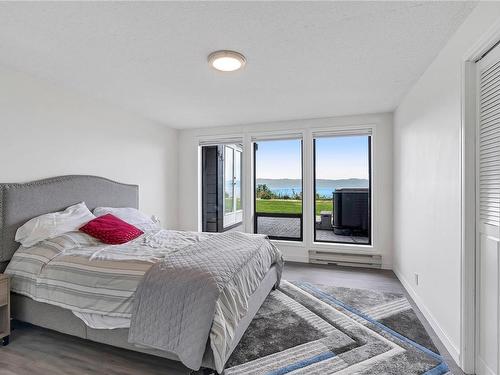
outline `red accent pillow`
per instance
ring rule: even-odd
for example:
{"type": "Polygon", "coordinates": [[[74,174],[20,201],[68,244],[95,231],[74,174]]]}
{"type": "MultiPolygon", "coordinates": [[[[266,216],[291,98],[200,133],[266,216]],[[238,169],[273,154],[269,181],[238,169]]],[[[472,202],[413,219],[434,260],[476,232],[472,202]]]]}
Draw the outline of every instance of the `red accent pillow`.
{"type": "Polygon", "coordinates": [[[80,228],[79,230],[107,244],[122,244],[130,241],[138,237],[144,233],[143,231],[111,214],[106,214],[90,221],[80,228]]]}

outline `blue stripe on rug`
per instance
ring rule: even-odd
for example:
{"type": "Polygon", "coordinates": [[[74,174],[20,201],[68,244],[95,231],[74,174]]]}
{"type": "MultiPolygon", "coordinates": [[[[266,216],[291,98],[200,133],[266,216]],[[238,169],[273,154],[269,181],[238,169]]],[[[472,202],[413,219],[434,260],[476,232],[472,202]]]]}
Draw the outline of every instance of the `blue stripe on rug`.
{"type": "Polygon", "coordinates": [[[424,373],[423,375],[442,375],[448,372],[449,372],[449,368],[445,362],[442,362],[437,366],[430,370],[424,373]]]}
{"type": "MultiPolygon", "coordinates": [[[[354,308],[346,304],[341,301],[308,283],[297,283],[300,285],[312,291],[317,293],[321,296],[335,304],[342,307],[347,310],[356,315],[357,315],[375,325],[381,329],[421,351],[435,359],[441,362],[439,366],[429,371],[431,371],[443,365],[442,369],[446,368],[448,372],[448,367],[441,356],[437,354],[425,347],[402,335],[365,314],[354,308]]],[[[430,373],[431,375],[442,374],[437,372],[435,373],[430,373]]]]}
{"type": "Polygon", "coordinates": [[[298,362],[296,362],[281,368],[272,371],[267,373],[266,375],[283,375],[301,368],[303,368],[311,365],[325,360],[336,356],[333,352],[326,352],[298,362]]]}

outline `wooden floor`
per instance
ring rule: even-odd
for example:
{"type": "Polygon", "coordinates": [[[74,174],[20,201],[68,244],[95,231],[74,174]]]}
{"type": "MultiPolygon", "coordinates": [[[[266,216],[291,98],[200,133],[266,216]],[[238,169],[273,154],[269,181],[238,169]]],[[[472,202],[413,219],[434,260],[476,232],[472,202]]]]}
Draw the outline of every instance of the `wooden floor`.
{"type": "MultiPolygon", "coordinates": [[[[11,337],[11,343],[6,347],[0,347],[0,375],[82,375],[86,374],[111,375],[160,375],[173,375],[190,373],[186,369],[172,361],[91,342],[28,325],[16,325],[11,337]]],[[[284,271],[283,278],[290,281],[306,281],[319,284],[341,286],[356,288],[375,289],[383,291],[404,293],[404,289],[391,271],[328,266],[310,265],[294,263],[287,263],[284,271]]],[[[416,308],[417,313],[440,351],[447,358],[454,375],[464,374],[452,362],[447,352],[419,311],[416,308]]]]}

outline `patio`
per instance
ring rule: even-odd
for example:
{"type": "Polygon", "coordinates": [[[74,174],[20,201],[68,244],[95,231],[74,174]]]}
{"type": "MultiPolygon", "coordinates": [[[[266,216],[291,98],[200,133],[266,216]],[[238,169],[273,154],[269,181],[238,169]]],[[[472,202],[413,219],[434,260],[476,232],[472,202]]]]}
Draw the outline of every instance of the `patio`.
{"type": "MultiPolygon", "coordinates": [[[[262,216],[258,216],[257,223],[258,233],[267,234],[270,236],[294,239],[300,239],[301,235],[301,217],[282,217],[262,216]]],[[[369,238],[361,236],[337,235],[332,230],[316,229],[316,241],[337,242],[359,244],[369,244],[369,238]]]]}
{"type": "Polygon", "coordinates": [[[321,241],[330,242],[341,242],[346,243],[365,244],[363,245],[369,244],[369,238],[360,236],[350,236],[338,235],[333,232],[333,230],[316,229],[316,241],[321,242],[321,241]]]}

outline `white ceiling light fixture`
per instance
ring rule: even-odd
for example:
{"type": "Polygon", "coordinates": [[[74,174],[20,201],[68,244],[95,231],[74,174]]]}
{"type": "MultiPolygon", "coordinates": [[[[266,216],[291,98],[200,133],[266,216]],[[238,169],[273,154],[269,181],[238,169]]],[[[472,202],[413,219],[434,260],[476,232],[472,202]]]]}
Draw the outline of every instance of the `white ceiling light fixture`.
{"type": "Polygon", "coordinates": [[[246,59],[242,54],[235,51],[225,50],[222,50],[211,53],[208,57],[208,62],[210,66],[217,70],[225,72],[230,72],[238,70],[244,67],[246,63],[246,59]]]}

